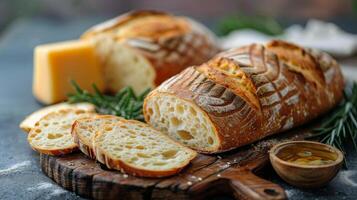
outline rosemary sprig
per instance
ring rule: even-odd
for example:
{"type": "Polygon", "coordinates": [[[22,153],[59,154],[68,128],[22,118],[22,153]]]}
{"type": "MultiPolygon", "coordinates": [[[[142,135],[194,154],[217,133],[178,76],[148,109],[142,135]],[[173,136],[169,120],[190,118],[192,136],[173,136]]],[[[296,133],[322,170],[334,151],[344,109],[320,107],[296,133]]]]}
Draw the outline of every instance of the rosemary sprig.
{"type": "Polygon", "coordinates": [[[258,31],[266,34],[269,35],[275,36],[283,33],[283,29],[282,27],[275,19],[264,16],[249,16],[238,14],[236,15],[227,16],[218,21],[218,23],[216,27],[216,31],[220,36],[224,36],[235,30],[246,29],[250,29],[258,31]]]}
{"type": "Polygon", "coordinates": [[[329,115],[327,119],[317,128],[313,130],[315,134],[311,137],[313,138],[319,137],[321,143],[325,143],[333,146],[346,153],[344,143],[352,141],[355,150],[357,151],[356,139],[357,137],[357,83],[353,83],[352,87],[345,89],[344,94],[344,99],[342,103],[333,111],[332,115],[329,115]]]}
{"type": "Polygon", "coordinates": [[[85,90],[81,89],[79,85],[73,80],[71,82],[75,90],[75,94],[68,94],[68,102],[70,103],[87,102],[91,103],[95,105],[99,113],[108,114],[119,116],[128,119],[133,119],[137,120],[144,121],[144,119],[142,111],[143,101],[146,95],[149,93],[150,89],[145,90],[144,92],[139,95],[136,95],[131,87],[126,87],[119,91],[116,95],[112,96],[102,94],[96,86],[97,85],[93,85],[94,91],[94,95],[85,90]]]}

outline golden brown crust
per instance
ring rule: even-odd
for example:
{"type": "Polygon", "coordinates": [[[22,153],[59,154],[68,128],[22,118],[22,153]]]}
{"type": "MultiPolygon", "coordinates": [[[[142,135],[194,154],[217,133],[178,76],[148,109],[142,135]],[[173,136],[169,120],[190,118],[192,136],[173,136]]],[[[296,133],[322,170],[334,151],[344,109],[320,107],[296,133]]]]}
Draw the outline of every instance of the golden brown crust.
{"type": "Polygon", "coordinates": [[[188,163],[178,168],[176,168],[169,170],[162,171],[156,170],[158,171],[151,170],[147,170],[140,168],[136,168],[125,163],[119,160],[116,160],[112,159],[100,150],[96,150],[97,156],[97,160],[101,162],[106,165],[109,169],[114,169],[119,170],[123,173],[126,173],[134,176],[147,177],[155,177],[159,178],[162,177],[166,177],[174,175],[178,173],[183,169],[185,168],[188,163]]]}
{"type": "Polygon", "coordinates": [[[289,69],[301,73],[309,81],[313,82],[315,84],[320,87],[323,87],[325,83],[325,80],[323,72],[319,64],[313,57],[313,56],[304,49],[294,44],[293,44],[278,40],[274,40],[266,44],[266,48],[271,52],[275,53],[279,59],[283,60],[289,69]]]}
{"type": "Polygon", "coordinates": [[[135,11],[120,16],[109,21],[98,25],[88,30],[82,37],[82,39],[94,39],[97,37],[110,37],[113,41],[126,45],[134,50],[140,55],[142,55],[150,62],[156,73],[156,77],[154,83],[158,85],[168,78],[178,73],[189,66],[201,64],[209,59],[220,50],[217,43],[214,35],[207,29],[198,23],[188,18],[175,16],[160,12],[152,11],[135,11]]]}
{"type": "Polygon", "coordinates": [[[55,156],[59,156],[68,154],[74,152],[78,150],[78,147],[76,146],[68,147],[67,149],[59,150],[51,150],[39,148],[36,148],[31,146],[31,147],[33,150],[43,154],[55,156]]]}
{"type": "MultiPolygon", "coordinates": [[[[219,65],[208,64],[197,67],[188,68],[179,74],[166,81],[149,95],[146,101],[152,96],[168,93],[192,102],[200,107],[209,117],[217,131],[217,136],[221,138],[220,148],[213,152],[207,153],[215,153],[225,151],[251,143],[272,134],[278,133],[307,122],[333,108],[342,98],[342,93],[344,86],[344,81],[338,64],[326,54],[317,51],[307,50],[292,44],[281,41],[277,42],[273,41],[266,46],[258,45],[251,45],[237,49],[233,49],[219,54],[207,63],[213,63],[217,60],[224,59],[228,61],[230,65],[237,65],[237,73],[243,71],[248,78],[240,83],[248,85],[253,82],[255,90],[247,90],[238,92],[231,84],[237,84],[232,82],[226,84],[215,74],[207,75],[201,68],[219,68],[219,65]],[[260,109],[256,109],[247,97],[250,93],[258,98],[260,109]],[[291,63],[294,63],[294,70],[290,68],[291,63]]],[[[144,106],[144,115],[148,114],[144,106]]],[[[233,78],[226,74],[226,78],[233,78]]]]}
{"type": "Polygon", "coordinates": [[[251,79],[240,69],[239,65],[237,65],[229,59],[222,57],[218,57],[217,59],[213,59],[208,62],[196,68],[200,72],[202,73],[211,80],[228,88],[232,90],[234,93],[242,98],[254,108],[257,110],[260,110],[260,106],[258,98],[256,94],[256,89],[251,79]]]}
{"type": "Polygon", "coordinates": [[[125,28],[125,30],[116,35],[115,39],[119,40],[127,38],[146,37],[151,38],[170,37],[183,34],[188,31],[188,26],[183,20],[177,19],[173,16],[169,14],[163,12],[148,10],[142,10],[140,11],[135,11],[129,12],[107,21],[97,25],[91,28],[82,35],[83,39],[94,36],[100,34],[112,32],[117,30],[120,28],[125,28]],[[132,24],[126,27],[130,23],[132,24]]]}

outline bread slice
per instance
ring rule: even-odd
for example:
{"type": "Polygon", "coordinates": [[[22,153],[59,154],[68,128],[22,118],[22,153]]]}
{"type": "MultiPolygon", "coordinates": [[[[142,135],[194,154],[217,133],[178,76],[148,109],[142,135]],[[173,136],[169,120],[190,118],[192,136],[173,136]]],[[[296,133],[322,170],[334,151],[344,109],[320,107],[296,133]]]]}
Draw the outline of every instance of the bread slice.
{"type": "Polygon", "coordinates": [[[30,115],[25,118],[20,124],[19,127],[24,131],[27,133],[30,132],[31,129],[35,127],[36,122],[38,122],[41,118],[50,113],[65,109],[79,109],[92,112],[95,112],[95,107],[93,104],[87,103],[77,103],[73,104],[65,103],[60,103],[58,104],[57,104],[45,107],[34,112],[30,115]]]}
{"type": "Polygon", "coordinates": [[[75,142],[83,153],[93,159],[96,159],[95,154],[92,143],[96,132],[102,130],[104,126],[108,126],[109,125],[114,126],[114,124],[118,122],[123,119],[123,118],[111,115],[99,115],[93,117],[83,118],[75,121],[72,127],[72,131],[71,132],[75,142]]]}
{"type": "Polygon", "coordinates": [[[30,130],[28,137],[28,141],[31,146],[34,150],[44,154],[53,155],[61,155],[69,153],[77,149],[77,145],[74,141],[71,135],[71,128],[74,121],[81,118],[89,117],[97,114],[94,113],[77,109],[65,109],[50,113],[44,117],[36,123],[34,128],[30,130]]]}
{"type": "Polygon", "coordinates": [[[132,120],[122,120],[113,126],[109,125],[97,133],[94,139],[94,146],[96,155],[98,161],[104,164],[109,168],[116,169],[129,174],[145,177],[163,177],[172,175],[177,173],[190,163],[190,161],[196,157],[196,152],[175,142],[165,135],[144,123],[132,120]]]}

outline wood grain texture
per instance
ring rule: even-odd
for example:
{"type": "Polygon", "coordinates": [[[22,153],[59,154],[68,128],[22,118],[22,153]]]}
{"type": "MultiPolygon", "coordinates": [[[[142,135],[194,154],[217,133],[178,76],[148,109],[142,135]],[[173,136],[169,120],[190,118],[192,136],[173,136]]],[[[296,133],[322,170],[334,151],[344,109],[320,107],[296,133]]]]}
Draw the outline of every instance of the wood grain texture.
{"type": "Polygon", "coordinates": [[[266,140],[226,153],[218,155],[199,155],[189,166],[176,176],[165,178],[141,178],[123,174],[117,171],[109,170],[104,166],[90,159],[81,153],[76,153],[60,157],[49,156],[44,154],[40,155],[40,162],[43,172],[61,186],[66,189],[74,192],[81,196],[96,199],[203,199],[217,195],[229,195],[239,199],[286,199],[286,195],[284,191],[280,186],[258,177],[255,173],[259,171],[269,163],[268,152],[273,145],[282,141],[303,139],[310,135],[309,128],[302,128],[283,134],[277,138],[273,138],[266,140]]]}

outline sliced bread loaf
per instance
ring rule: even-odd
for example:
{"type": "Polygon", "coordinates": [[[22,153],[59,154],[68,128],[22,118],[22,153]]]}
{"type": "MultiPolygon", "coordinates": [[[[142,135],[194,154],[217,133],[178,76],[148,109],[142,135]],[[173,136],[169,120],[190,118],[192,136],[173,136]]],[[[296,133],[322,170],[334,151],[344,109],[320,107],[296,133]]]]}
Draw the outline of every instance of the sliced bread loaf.
{"type": "Polygon", "coordinates": [[[35,127],[36,122],[38,122],[41,118],[50,113],[65,109],[79,109],[92,112],[95,112],[95,107],[93,104],[87,103],[77,103],[73,104],[65,103],[61,103],[57,104],[45,107],[34,112],[30,115],[25,118],[20,124],[20,128],[26,132],[27,133],[33,128],[35,127]]]}
{"type": "Polygon", "coordinates": [[[72,131],[71,132],[75,142],[83,153],[93,159],[96,159],[95,154],[92,143],[96,132],[102,130],[104,126],[108,126],[109,125],[114,126],[114,124],[121,120],[123,120],[123,118],[111,115],[99,115],[93,117],[83,118],[75,121],[72,127],[72,131]]]}
{"type": "Polygon", "coordinates": [[[176,16],[165,13],[154,11],[149,11],[142,10],[127,13],[93,27],[83,34],[81,39],[93,41],[96,47],[96,52],[102,64],[104,77],[108,90],[114,93],[126,86],[131,86],[137,94],[141,93],[148,88],[153,88],[168,78],[178,73],[189,66],[200,64],[204,62],[210,58],[220,50],[219,46],[213,33],[201,24],[187,17],[176,16]]]}
{"type": "Polygon", "coordinates": [[[177,173],[190,163],[190,161],[196,157],[196,152],[179,144],[160,132],[141,122],[132,120],[122,120],[113,126],[112,125],[106,126],[100,131],[97,132],[93,142],[97,159],[99,161],[104,164],[109,168],[113,169],[117,169],[130,174],[145,177],[163,177],[172,175],[177,173]]]}
{"type": "Polygon", "coordinates": [[[34,128],[30,130],[28,137],[28,141],[31,146],[34,150],[44,154],[53,155],[61,155],[69,153],[77,149],[77,145],[74,141],[71,135],[71,128],[74,121],[81,118],[88,117],[96,115],[95,113],[77,109],[65,109],[50,113],[44,117],[36,123],[34,128]]]}

